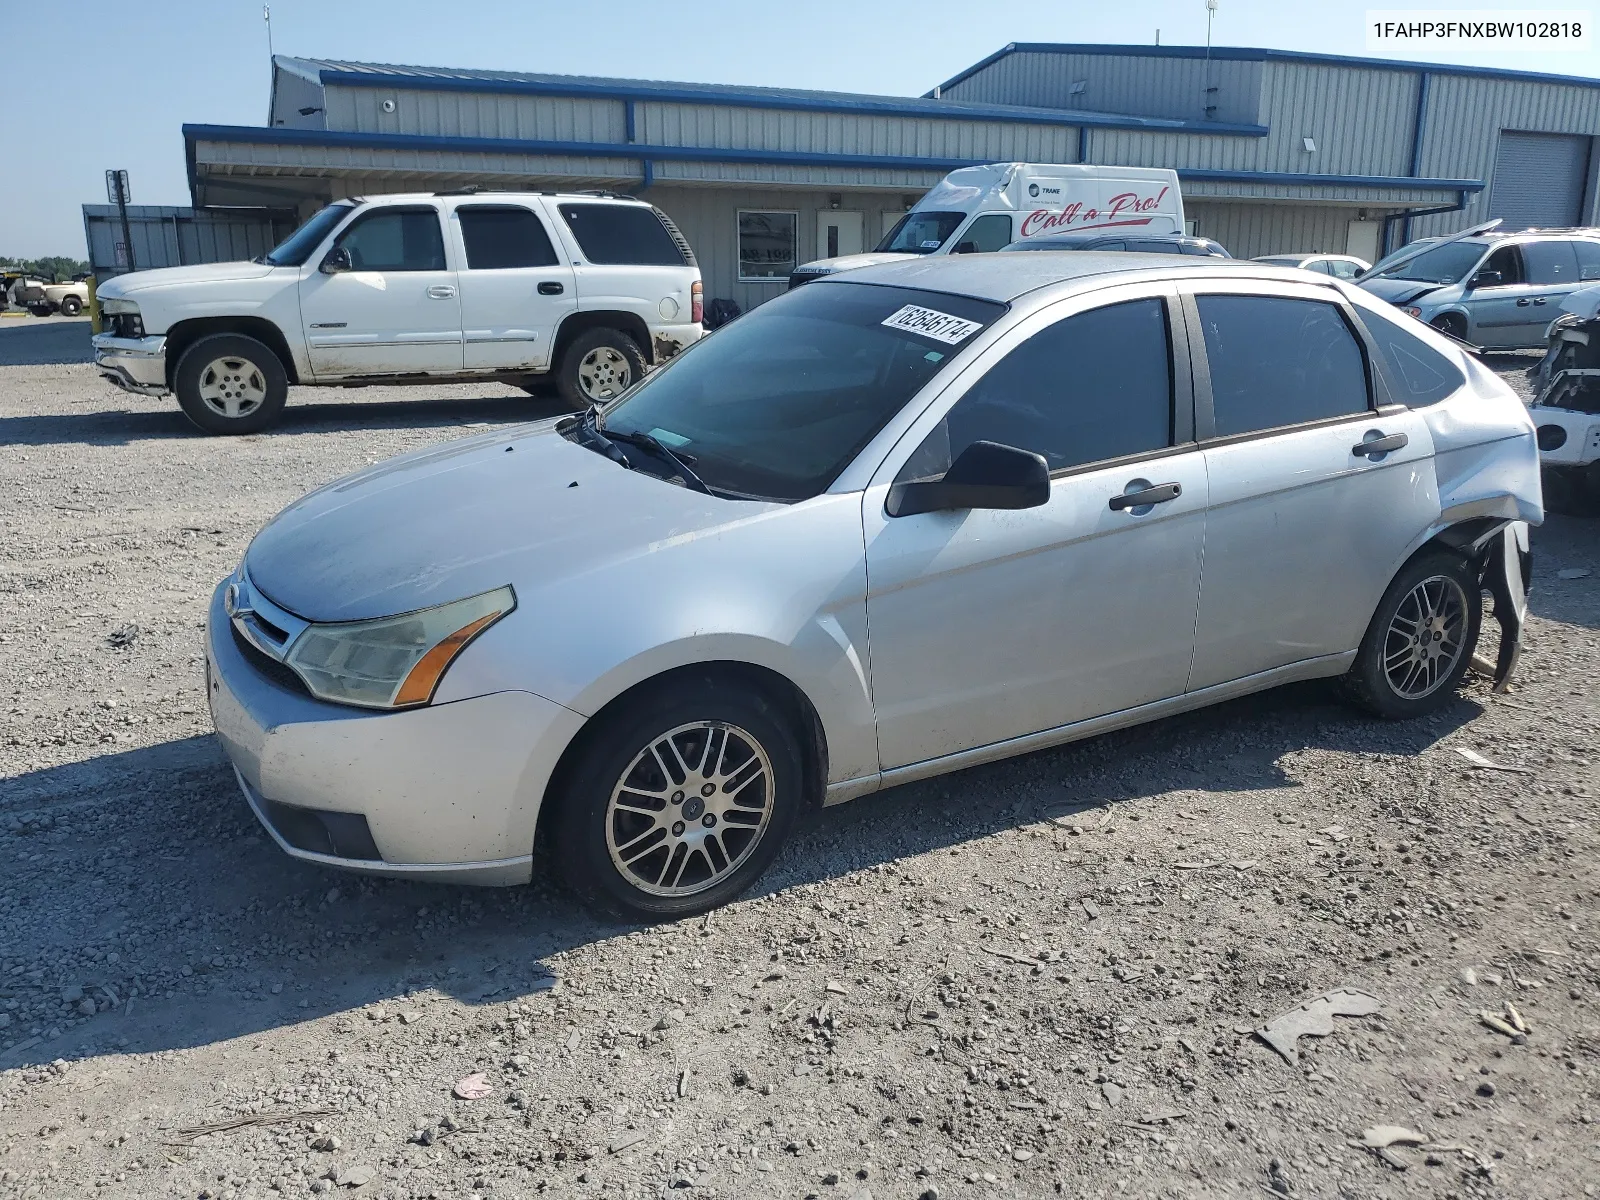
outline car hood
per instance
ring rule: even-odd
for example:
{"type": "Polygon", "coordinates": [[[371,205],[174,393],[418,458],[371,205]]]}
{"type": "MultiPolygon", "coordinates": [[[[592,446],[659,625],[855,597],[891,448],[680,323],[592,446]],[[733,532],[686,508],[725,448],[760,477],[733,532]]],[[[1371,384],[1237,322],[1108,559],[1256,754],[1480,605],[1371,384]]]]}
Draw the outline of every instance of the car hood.
{"type": "Polygon", "coordinates": [[[1412,302],[1447,285],[1402,279],[1372,279],[1359,281],[1359,286],[1370,293],[1390,303],[1399,305],[1412,302]]]}
{"type": "Polygon", "coordinates": [[[180,286],[212,282],[228,282],[261,278],[279,269],[269,264],[250,262],[227,262],[139,271],[114,277],[96,286],[99,297],[122,297],[132,293],[157,287],[180,286]]]}
{"type": "Polygon", "coordinates": [[[725,500],[681,487],[644,472],[627,470],[609,459],[568,441],[548,422],[450,443],[379,464],[309,494],[279,514],[254,538],[244,560],[253,585],[274,602],[308,621],[335,622],[393,615],[441,604],[510,584],[525,597],[545,582],[587,573],[786,508],[776,503],[725,500]]]}
{"type": "Polygon", "coordinates": [[[808,273],[834,273],[879,264],[923,257],[915,254],[896,252],[869,252],[865,253],[815,260],[802,264],[799,270],[808,273]]]}

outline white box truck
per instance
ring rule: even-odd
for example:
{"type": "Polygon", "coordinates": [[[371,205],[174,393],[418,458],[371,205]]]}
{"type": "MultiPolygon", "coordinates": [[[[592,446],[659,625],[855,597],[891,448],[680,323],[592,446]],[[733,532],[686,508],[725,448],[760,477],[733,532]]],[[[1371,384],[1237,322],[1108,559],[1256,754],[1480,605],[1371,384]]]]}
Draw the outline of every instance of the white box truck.
{"type": "Polygon", "coordinates": [[[1020,163],[996,163],[957,169],[936,185],[892,228],[874,252],[816,260],[802,265],[791,274],[791,287],[852,268],[921,255],[996,251],[1017,240],[1044,235],[1128,228],[1150,233],[1183,234],[1184,211],[1176,172],[1170,169],[1110,166],[1020,163]]]}

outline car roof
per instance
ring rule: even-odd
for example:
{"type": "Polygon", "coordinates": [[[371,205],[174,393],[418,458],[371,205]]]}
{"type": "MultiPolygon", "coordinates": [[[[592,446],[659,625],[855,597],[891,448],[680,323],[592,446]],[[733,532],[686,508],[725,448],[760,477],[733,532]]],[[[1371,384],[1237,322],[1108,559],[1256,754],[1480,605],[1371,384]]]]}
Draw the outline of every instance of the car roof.
{"type": "Polygon", "coordinates": [[[1007,304],[1030,292],[1055,285],[1091,280],[1102,283],[1107,276],[1125,276],[1131,281],[1159,274],[1175,277],[1214,277],[1220,274],[1304,283],[1304,275],[1296,269],[1233,259],[1179,255],[1087,251],[1073,254],[1021,253],[986,253],[924,257],[856,268],[834,277],[838,283],[870,283],[948,292],[1007,304]]]}
{"type": "Polygon", "coordinates": [[[1169,241],[1176,243],[1189,242],[1201,242],[1209,240],[1196,235],[1168,232],[1147,232],[1134,230],[1130,231],[1109,231],[1093,233],[1070,233],[1047,235],[1026,239],[1030,244],[1059,245],[1083,244],[1104,240],[1122,240],[1133,238],[1144,240],[1169,241]]]}
{"type": "Polygon", "coordinates": [[[452,199],[460,201],[491,200],[498,198],[522,198],[540,196],[560,200],[579,200],[589,202],[617,202],[647,206],[648,202],[636,197],[601,191],[578,191],[564,192],[542,191],[535,189],[508,189],[472,188],[468,189],[405,193],[387,193],[368,196],[351,196],[346,202],[357,205],[431,202],[436,199],[452,199]]]}

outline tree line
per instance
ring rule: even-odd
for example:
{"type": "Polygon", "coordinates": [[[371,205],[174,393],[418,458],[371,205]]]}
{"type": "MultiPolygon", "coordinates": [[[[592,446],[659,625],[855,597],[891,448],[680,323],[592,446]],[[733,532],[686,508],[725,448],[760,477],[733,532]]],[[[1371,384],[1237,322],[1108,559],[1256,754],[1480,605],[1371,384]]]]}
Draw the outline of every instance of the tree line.
{"type": "Polygon", "coordinates": [[[30,259],[22,259],[4,256],[0,256],[0,269],[21,271],[31,275],[36,275],[48,281],[66,281],[76,275],[89,272],[91,268],[87,261],[61,256],[48,256],[30,259]]]}

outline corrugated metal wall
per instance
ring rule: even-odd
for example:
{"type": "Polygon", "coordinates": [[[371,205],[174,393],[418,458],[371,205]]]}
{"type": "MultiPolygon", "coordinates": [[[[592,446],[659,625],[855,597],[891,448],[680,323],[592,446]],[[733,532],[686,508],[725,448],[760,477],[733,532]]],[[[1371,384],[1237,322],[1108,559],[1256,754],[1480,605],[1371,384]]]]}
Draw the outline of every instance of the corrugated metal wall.
{"type": "Polygon", "coordinates": [[[943,98],[1053,108],[1068,108],[1146,116],[1204,119],[1208,102],[1217,105],[1212,119],[1234,123],[1256,123],[1258,115],[1262,63],[1257,62],[1123,56],[1018,52],[1005,56],[943,92],[943,98]],[[1082,92],[1072,92],[1074,83],[1085,83],[1082,92]]]}
{"type": "MultiPolygon", "coordinates": [[[[292,232],[297,221],[283,214],[235,211],[223,213],[168,206],[129,206],[128,213],[134,263],[138,270],[203,263],[248,260],[266,252],[292,232]]],[[[128,271],[127,260],[116,253],[124,237],[116,207],[108,205],[84,205],[83,212],[91,269],[98,279],[128,271]]]]}
{"type": "MultiPolygon", "coordinates": [[[[1446,235],[1493,215],[1492,174],[1500,130],[1578,134],[1600,137],[1600,88],[1519,80],[1435,74],[1432,80],[1428,105],[1428,119],[1423,138],[1422,173],[1475,177],[1489,180],[1489,189],[1475,198],[1466,211],[1413,220],[1413,237],[1446,235]]],[[[1588,197],[1586,223],[1600,220],[1595,196],[1588,197]]]]}
{"type": "Polygon", "coordinates": [[[1186,215],[1196,223],[1196,233],[1222,243],[1236,258],[1252,258],[1264,255],[1303,252],[1346,253],[1350,221],[1356,219],[1358,210],[1352,207],[1303,204],[1256,204],[1187,202],[1186,215]]]}
{"type": "Polygon", "coordinates": [[[273,78],[273,93],[270,107],[269,126],[297,129],[326,129],[325,101],[322,86],[292,71],[276,69],[273,78]],[[301,108],[310,108],[316,111],[301,113],[301,108]]]}
{"type": "Polygon", "coordinates": [[[972,160],[1072,162],[1076,153],[1076,127],[825,112],[806,112],[650,101],[636,104],[636,140],[647,144],[843,154],[856,154],[972,160]]]}
{"type": "Polygon", "coordinates": [[[328,129],[339,131],[532,140],[556,139],[589,142],[618,143],[626,140],[625,104],[620,100],[408,89],[360,88],[327,86],[328,129]],[[384,101],[394,101],[395,111],[387,114],[381,109],[384,101]]]}

